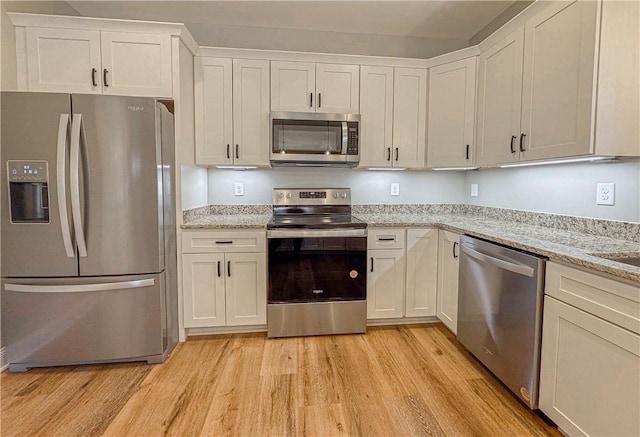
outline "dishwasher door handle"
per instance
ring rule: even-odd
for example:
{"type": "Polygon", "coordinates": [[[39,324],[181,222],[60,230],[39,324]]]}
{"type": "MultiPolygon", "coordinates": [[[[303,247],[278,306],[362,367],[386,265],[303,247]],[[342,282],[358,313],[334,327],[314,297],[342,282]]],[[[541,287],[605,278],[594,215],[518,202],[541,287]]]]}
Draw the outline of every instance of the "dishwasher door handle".
{"type": "Polygon", "coordinates": [[[513,263],[496,258],[490,256],[472,249],[462,244],[461,246],[462,252],[481,262],[486,262],[498,268],[529,277],[534,277],[535,270],[528,266],[513,263]]]}

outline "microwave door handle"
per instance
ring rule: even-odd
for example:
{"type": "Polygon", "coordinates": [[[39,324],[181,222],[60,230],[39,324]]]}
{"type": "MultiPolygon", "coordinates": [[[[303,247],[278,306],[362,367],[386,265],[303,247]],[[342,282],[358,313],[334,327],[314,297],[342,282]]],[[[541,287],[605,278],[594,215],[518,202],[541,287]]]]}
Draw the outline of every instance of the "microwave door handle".
{"type": "Polygon", "coordinates": [[[79,256],[82,257],[87,257],[87,252],[81,211],[79,175],[80,145],[82,130],[82,114],[74,114],[72,119],[71,138],[70,161],[70,179],[71,195],[72,213],[79,256]]]}
{"type": "Polygon", "coordinates": [[[341,155],[344,155],[343,156],[347,154],[348,136],[348,124],[346,121],[342,121],[344,122],[341,122],[342,126],[342,142],[341,155]]]}
{"type": "Polygon", "coordinates": [[[66,182],[66,155],[67,139],[69,134],[70,114],[61,114],[59,122],[57,145],[57,163],[56,167],[57,175],[57,191],[59,215],[64,246],[67,258],[75,258],[75,250],[71,238],[71,233],[69,219],[67,209],[66,182]]]}

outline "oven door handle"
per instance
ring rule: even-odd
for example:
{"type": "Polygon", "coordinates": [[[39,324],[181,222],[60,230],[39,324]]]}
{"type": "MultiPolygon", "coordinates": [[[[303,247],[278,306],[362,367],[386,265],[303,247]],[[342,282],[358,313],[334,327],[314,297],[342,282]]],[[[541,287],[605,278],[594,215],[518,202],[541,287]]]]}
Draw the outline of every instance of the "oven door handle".
{"type": "Polygon", "coordinates": [[[367,229],[335,229],[325,230],[305,229],[303,230],[271,230],[267,231],[267,238],[273,239],[294,238],[320,238],[343,237],[366,237],[367,233],[367,229]]]}

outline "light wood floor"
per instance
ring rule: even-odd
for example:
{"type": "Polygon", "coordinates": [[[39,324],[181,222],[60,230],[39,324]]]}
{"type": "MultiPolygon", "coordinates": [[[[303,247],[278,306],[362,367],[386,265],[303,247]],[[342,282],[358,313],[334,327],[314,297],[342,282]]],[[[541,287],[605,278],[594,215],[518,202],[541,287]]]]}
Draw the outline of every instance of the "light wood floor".
{"type": "Polygon", "coordinates": [[[119,436],[205,435],[261,436],[300,435],[319,436],[342,435],[386,436],[407,435],[490,436],[560,436],[559,432],[521,404],[474,360],[441,324],[368,328],[368,334],[267,340],[265,334],[250,334],[195,337],[179,345],[164,365],[124,364],[41,369],[34,369],[24,374],[2,373],[1,378],[1,435],[119,436]]]}

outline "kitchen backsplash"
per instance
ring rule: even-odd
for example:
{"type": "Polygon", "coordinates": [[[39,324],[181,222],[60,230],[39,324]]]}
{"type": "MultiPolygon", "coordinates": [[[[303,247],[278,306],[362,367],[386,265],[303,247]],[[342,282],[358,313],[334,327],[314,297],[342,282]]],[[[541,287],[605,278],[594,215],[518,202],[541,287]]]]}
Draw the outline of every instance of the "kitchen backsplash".
{"type": "MultiPolygon", "coordinates": [[[[564,230],[568,230],[595,235],[600,235],[629,241],[640,242],[640,224],[628,222],[589,218],[565,215],[510,209],[459,204],[355,204],[352,208],[353,215],[362,214],[449,214],[482,216],[500,220],[517,222],[564,230]]],[[[187,223],[209,215],[271,215],[272,205],[209,205],[183,211],[183,222],[187,223]]]]}

